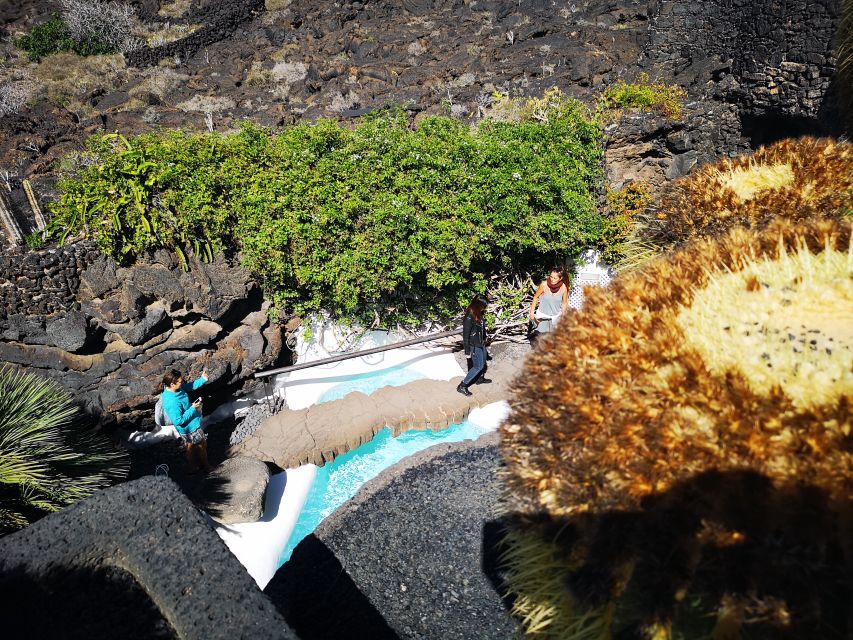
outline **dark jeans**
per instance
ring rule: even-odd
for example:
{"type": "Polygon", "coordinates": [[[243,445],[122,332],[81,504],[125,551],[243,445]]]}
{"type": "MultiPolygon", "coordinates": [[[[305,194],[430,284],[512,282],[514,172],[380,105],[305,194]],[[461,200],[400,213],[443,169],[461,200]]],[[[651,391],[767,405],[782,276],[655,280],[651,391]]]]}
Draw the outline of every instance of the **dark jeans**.
{"type": "Polygon", "coordinates": [[[469,370],[463,381],[463,385],[467,386],[473,383],[476,379],[485,374],[486,368],[486,351],[484,347],[475,347],[472,347],[471,357],[473,365],[469,370]]]}

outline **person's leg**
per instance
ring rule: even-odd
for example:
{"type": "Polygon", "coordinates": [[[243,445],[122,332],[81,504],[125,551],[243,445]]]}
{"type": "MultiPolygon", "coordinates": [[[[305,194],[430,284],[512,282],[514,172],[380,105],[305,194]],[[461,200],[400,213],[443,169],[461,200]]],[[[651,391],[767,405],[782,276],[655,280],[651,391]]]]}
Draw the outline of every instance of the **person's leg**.
{"type": "Polygon", "coordinates": [[[198,458],[200,467],[204,472],[208,472],[210,470],[210,466],[208,460],[207,446],[207,442],[206,438],[197,445],[198,449],[198,458]]]}
{"type": "Polygon", "coordinates": [[[470,391],[468,391],[468,388],[472,383],[481,373],[485,365],[485,350],[480,347],[474,347],[472,350],[472,357],[473,365],[461,383],[458,385],[457,390],[464,395],[471,395],[470,391]]]}
{"type": "Polygon", "coordinates": [[[480,373],[474,381],[473,384],[487,384],[493,381],[485,376],[488,368],[488,362],[487,353],[485,349],[483,351],[483,365],[482,369],[480,373]]]}
{"type": "Polygon", "coordinates": [[[199,468],[197,460],[196,445],[189,443],[187,445],[186,454],[188,466],[187,469],[187,473],[193,473],[197,472],[199,468]]]}
{"type": "Polygon", "coordinates": [[[467,373],[463,381],[464,386],[469,386],[481,373],[485,366],[485,352],[483,348],[479,347],[474,347],[472,350],[472,358],[473,366],[467,373]]]}

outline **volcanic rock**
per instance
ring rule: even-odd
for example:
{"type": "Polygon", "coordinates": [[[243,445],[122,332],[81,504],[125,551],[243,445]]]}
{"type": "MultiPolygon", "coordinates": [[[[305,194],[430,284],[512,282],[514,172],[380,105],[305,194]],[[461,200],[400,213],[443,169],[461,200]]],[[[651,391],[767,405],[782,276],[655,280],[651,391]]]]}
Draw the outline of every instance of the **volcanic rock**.
{"type": "Polygon", "coordinates": [[[265,491],[271,475],[266,464],[253,458],[243,457],[234,457],[226,460],[213,471],[206,479],[202,490],[205,497],[205,509],[218,521],[223,524],[254,522],[260,520],[263,514],[265,491]]]}
{"type": "Polygon", "coordinates": [[[88,320],[81,312],[71,311],[63,317],[48,322],[46,329],[47,336],[53,345],[69,352],[76,352],[81,350],[86,343],[88,336],[88,320]]]}

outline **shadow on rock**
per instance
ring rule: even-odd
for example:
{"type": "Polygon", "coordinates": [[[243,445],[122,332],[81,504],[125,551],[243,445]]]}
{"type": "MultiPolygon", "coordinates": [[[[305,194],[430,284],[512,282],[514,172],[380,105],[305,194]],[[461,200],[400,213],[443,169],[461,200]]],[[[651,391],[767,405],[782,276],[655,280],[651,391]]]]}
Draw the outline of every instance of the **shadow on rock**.
{"type": "Polygon", "coordinates": [[[56,638],[89,640],[99,638],[122,638],[126,640],[165,640],[179,637],[142,587],[129,572],[112,564],[91,567],[75,566],[56,567],[45,573],[35,575],[22,569],[13,569],[0,576],[0,609],[4,638],[56,638]]]}
{"type": "Polygon", "coordinates": [[[507,548],[505,542],[508,529],[508,520],[495,520],[485,522],[482,529],[482,555],[481,567],[484,574],[500,597],[505,609],[511,612],[515,598],[509,591],[507,583],[507,572],[502,562],[502,558],[507,548]]]}
{"type": "Polygon", "coordinates": [[[280,568],[264,591],[292,628],[302,640],[337,640],[344,637],[377,640],[396,640],[398,636],[355,584],[336,557],[321,540],[312,534],[307,537],[296,547],[290,560],[280,568]]]}

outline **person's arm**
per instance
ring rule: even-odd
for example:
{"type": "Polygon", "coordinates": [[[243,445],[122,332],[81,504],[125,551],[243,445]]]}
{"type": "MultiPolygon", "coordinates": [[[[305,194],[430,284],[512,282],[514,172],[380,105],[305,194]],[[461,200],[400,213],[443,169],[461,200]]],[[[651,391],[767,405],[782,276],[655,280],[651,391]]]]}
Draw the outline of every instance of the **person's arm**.
{"type": "Polygon", "coordinates": [[[181,385],[181,389],[187,392],[196,390],[202,386],[208,381],[209,377],[205,368],[201,373],[200,377],[191,383],[185,383],[181,385]]]}
{"type": "Polygon", "coordinates": [[[201,415],[196,403],[193,403],[186,408],[181,415],[181,419],[180,424],[182,428],[184,426],[197,416],[201,415]]]}
{"type": "Polygon", "coordinates": [[[530,319],[534,324],[538,326],[539,322],[535,316],[535,312],[538,301],[542,294],[544,290],[544,282],[539,285],[531,303],[529,314],[530,319]]]}
{"type": "Polygon", "coordinates": [[[484,319],[482,327],[483,348],[487,359],[490,359],[487,346],[487,340],[488,338],[487,327],[484,319]]]}
{"type": "Polygon", "coordinates": [[[562,309],[561,311],[563,315],[565,315],[568,307],[569,291],[569,287],[568,282],[564,282],[564,289],[562,297],[562,309]]]}
{"type": "Polygon", "coordinates": [[[197,407],[188,403],[185,408],[180,402],[166,404],[164,401],[164,410],[172,422],[175,427],[181,429],[199,413],[197,407]]]}
{"type": "Polygon", "coordinates": [[[463,320],[463,349],[466,356],[471,356],[471,347],[470,342],[473,320],[470,315],[466,314],[463,320]]]}

